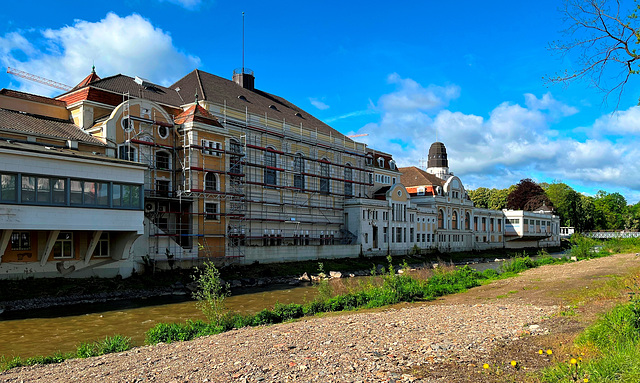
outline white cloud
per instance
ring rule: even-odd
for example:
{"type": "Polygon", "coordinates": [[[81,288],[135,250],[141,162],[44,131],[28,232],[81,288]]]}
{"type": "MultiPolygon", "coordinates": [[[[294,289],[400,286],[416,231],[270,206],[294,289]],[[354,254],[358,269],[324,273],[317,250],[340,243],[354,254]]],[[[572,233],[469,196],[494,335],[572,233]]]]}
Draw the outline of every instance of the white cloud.
{"type": "MultiPolygon", "coordinates": [[[[72,86],[76,84],[89,74],[94,62],[99,76],[104,77],[120,73],[147,78],[151,81],[166,86],[199,65],[200,59],[182,52],[174,46],[171,36],[159,28],[154,27],[150,21],[137,14],[122,17],[110,12],[105,18],[97,22],[76,20],[73,25],[57,29],[49,29],[42,31],[16,32],[10,33],[0,38],[1,61],[5,65],[72,86]]],[[[26,81],[21,81],[20,90],[49,95],[60,92],[26,81]]]]}
{"type": "Polygon", "coordinates": [[[309,98],[311,104],[318,109],[323,110],[329,109],[330,107],[329,105],[315,98],[309,98]]]}
{"type": "Polygon", "coordinates": [[[200,6],[206,1],[200,0],[158,0],[161,2],[165,1],[171,3],[184,7],[185,9],[192,10],[196,10],[200,8],[200,6]]]}
{"type": "Polygon", "coordinates": [[[634,135],[640,133],[640,106],[635,106],[623,111],[615,111],[614,113],[603,116],[597,119],[593,125],[592,129],[598,133],[611,133],[619,135],[634,135]]]}
{"type": "MultiPolygon", "coordinates": [[[[622,142],[613,142],[604,138],[581,141],[571,138],[563,138],[553,126],[561,118],[578,113],[577,109],[556,100],[548,93],[539,98],[532,94],[524,94],[524,105],[508,102],[499,103],[486,117],[445,109],[448,102],[459,95],[460,89],[456,86],[441,87],[430,85],[425,87],[410,79],[401,79],[395,74],[389,78],[400,85],[396,91],[380,97],[377,107],[381,117],[378,122],[365,125],[355,133],[370,133],[363,141],[371,147],[392,153],[400,166],[420,166],[422,160],[426,159],[429,147],[436,139],[445,143],[448,153],[450,169],[472,187],[506,187],[524,178],[540,178],[540,182],[558,179],[581,186],[597,187],[613,192],[617,188],[640,196],[640,149],[637,140],[630,138],[622,142]]],[[[630,133],[640,131],[640,107],[632,107],[613,116],[600,117],[594,124],[593,129],[630,133]]]]}
{"type": "Polygon", "coordinates": [[[380,108],[390,111],[425,111],[434,110],[446,106],[450,100],[459,97],[460,87],[453,85],[443,87],[434,85],[425,88],[412,79],[403,79],[396,73],[388,75],[388,82],[397,85],[397,91],[382,96],[379,101],[380,108]]]}

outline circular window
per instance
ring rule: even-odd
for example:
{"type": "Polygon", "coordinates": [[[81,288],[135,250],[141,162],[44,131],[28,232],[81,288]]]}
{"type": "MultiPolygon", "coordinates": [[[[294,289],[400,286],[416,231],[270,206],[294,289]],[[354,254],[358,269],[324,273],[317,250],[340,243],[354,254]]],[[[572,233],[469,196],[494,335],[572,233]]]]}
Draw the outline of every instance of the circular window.
{"type": "Polygon", "coordinates": [[[163,126],[159,125],[161,126],[158,126],[158,132],[159,136],[163,139],[165,139],[168,137],[169,133],[169,131],[167,127],[163,126]]]}
{"type": "Polygon", "coordinates": [[[121,124],[124,131],[128,132],[132,130],[134,126],[133,125],[133,121],[128,118],[125,118],[121,120],[121,124]]]}

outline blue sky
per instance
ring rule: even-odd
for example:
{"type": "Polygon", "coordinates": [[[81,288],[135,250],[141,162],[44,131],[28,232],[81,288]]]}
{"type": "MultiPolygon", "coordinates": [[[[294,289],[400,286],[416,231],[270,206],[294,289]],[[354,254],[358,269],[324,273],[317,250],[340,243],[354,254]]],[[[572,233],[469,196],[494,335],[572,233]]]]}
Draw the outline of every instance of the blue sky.
{"type": "Polygon", "coordinates": [[[436,135],[448,148],[451,169],[469,187],[506,187],[526,177],[541,182],[563,181],[585,194],[594,194],[600,189],[624,194],[630,204],[640,200],[640,174],[638,136],[640,130],[639,75],[631,79],[618,103],[617,96],[603,101],[605,95],[585,82],[576,82],[567,87],[545,84],[543,77],[571,67],[576,57],[557,57],[548,52],[548,43],[562,38],[563,22],[556,1],[520,2],[506,1],[334,2],[293,2],[177,0],[132,0],[107,2],[35,1],[4,3],[0,21],[0,86],[51,96],[57,91],[5,74],[7,65],[73,86],[89,73],[93,63],[101,77],[122,73],[169,85],[196,67],[229,79],[234,68],[242,66],[242,11],[246,12],[245,66],[255,71],[257,88],[282,96],[346,134],[370,134],[358,139],[377,149],[392,153],[400,166],[420,165],[436,135]]]}

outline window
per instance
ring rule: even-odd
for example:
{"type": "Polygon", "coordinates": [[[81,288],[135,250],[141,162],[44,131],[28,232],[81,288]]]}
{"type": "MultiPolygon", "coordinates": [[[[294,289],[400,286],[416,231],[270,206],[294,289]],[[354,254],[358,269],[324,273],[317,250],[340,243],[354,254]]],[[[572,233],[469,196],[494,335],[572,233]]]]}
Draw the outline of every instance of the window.
{"type": "Polygon", "coordinates": [[[94,182],[88,181],[84,181],[83,184],[83,188],[84,204],[87,205],[95,205],[96,203],[96,183],[94,182]]]}
{"type": "Polygon", "coordinates": [[[384,166],[384,159],[381,157],[380,156],[377,160],[378,164],[379,167],[383,168],[384,166]]]}
{"type": "Polygon", "coordinates": [[[240,143],[236,140],[232,139],[231,141],[230,139],[230,146],[229,148],[231,152],[236,153],[242,153],[242,147],[240,143]]]}
{"type": "Polygon", "coordinates": [[[221,155],[222,150],[221,143],[202,139],[201,144],[203,148],[201,153],[208,155],[216,156],[220,157],[221,155]]]}
{"type": "Polygon", "coordinates": [[[383,227],[383,242],[386,243],[388,242],[388,229],[387,227],[383,227]]]}
{"type": "Polygon", "coordinates": [[[160,137],[160,138],[165,139],[167,138],[169,134],[169,130],[168,127],[160,125],[158,127],[158,133],[160,137]]]}
{"type": "Polygon", "coordinates": [[[140,193],[141,187],[138,185],[113,184],[112,193],[112,202],[114,207],[131,208],[140,209],[140,193]]]}
{"type": "Polygon", "coordinates": [[[401,241],[402,243],[402,228],[398,227],[396,229],[396,242],[400,243],[401,241]]]}
{"type": "Polygon", "coordinates": [[[303,190],[305,189],[305,177],[303,173],[305,172],[305,162],[304,158],[302,154],[297,154],[294,158],[294,163],[293,161],[294,169],[294,187],[303,190]]]}
{"type": "Polygon", "coordinates": [[[453,211],[452,216],[452,229],[457,230],[458,228],[458,216],[457,211],[453,211]]]}
{"type": "Polygon", "coordinates": [[[10,237],[11,249],[21,251],[31,250],[30,237],[30,232],[13,232],[10,237]]]}
{"type": "Polygon", "coordinates": [[[367,155],[366,160],[366,165],[367,165],[371,166],[373,163],[373,157],[372,159],[371,155],[367,155]]]}
{"type": "Polygon", "coordinates": [[[414,242],[414,228],[410,228],[410,237],[409,242],[414,242]]]}
{"type": "Polygon", "coordinates": [[[208,220],[218,220],[219,218],[218,203],[209,202],[205,202],[205,219],[208,220]]]}
{"type": "Polygon", "coordinates": [[[440,229],[444,229],[444,214],[441,208],[438,213],[438,228],[440,229]]]}
{"type": "MultiPolygon", "coordinates": [[[[344,187],[344,192],[345,196],[349,197],[353,196],[353,184],[348,181],[352,181],[352,174],[353,172],[351,168],[347,167],[345,167],[344,172],[344,180],[345,178],[344,187]]],[[[346,166],[350,166],[350,164],[346,164],[346,166]]]]}
{"type": "Polygon", "coordinates": [[[486,231],[486,217],[483,217],[482,220],[482,231],[486,231]]]}
{"type": "Polygon", "coordinates": [[[474,231],[478,231],[478,217],[474,217],[474,231]]]}
{"type": "Polygon", "coordinates": [[[36,202],[35,195],[36,181],[36,177],[28,176],[22,176],[21,200],[23,202],[36,202]]]}
{"type": "Polygon", "coordinates": [[[130,145],[120,145],[118,148],[118,158],[124,160],[132,161],[136,161],[136,149],[130,145]]]}
{"type": "Polygon", "coordinates": [[[218,185],[217,179],[217,175],[215,173],[211,172],[207,172],[205,175],[205,182],[204,187],[205,191],[217,191],[218,189],[217,185],[218,185]]]}
{"type": "MultiPolygon", "coordinates": [[[[329,163],[327,162],[320,162],[320,193],[323,194],[329,194],[330,192],[330,178],[329,180],[330,172],[329,163]]],[[[327,159],[323,159],[323,161],[327,161],[327,159]]]]}
{"type": "Polygon", "coordinates": [[[498,232],[501,232],[502,230],[502,220],[500,219],[497,220],[498,224],[498,232]]]}
{"type": "Polygon", "coordinates": [[[490,231],[492,231],[493,233],[494,229],[494,218],[490,218],[490,231]]]}
{"type": "Polygon", "coordinates": [[[93,253],[93,257],[108,257],[109,255],[109,233],[107,232],[103,232],[100,237],[96,246],[93,253]]]}
{"type": "Polygon", "coordinates": [[[264,166],[265,164],[264,173],[264,183],[270,185],[277,185],[277,172],[275,168],[277,164],[277,160],[276,153],[267,151],[264,155],[264,166]]]}
{"type": "MultiPolygon", "coordinates": [[[[396,169],[395,162],[394,160],[390,160],[389,163],[389,168],[392,170],[396,169]]],[[[394,184],[395,182],[395,177],[394,179],[394,184]]]]}
{"type": "Polygon", "coordinates": [[[134,127],[134,125],[133,121],[128,118],[125,118],[121,120],[121,125],[124,131],[127,132],[131,131],[134,127]]]}
{"type": "Polygon", "coordinates": [[[62,179],[52,179],[53,189],[52,202],[55,204],[66,204],[66,180],[62,179]]]}
{"type": "Polygon", "coordinates": [[[167,152],[163,151],[159,151],[157,152],[156,153],[156,168],[159,169],[164,169],[168,170],[171,169],[170,162],[170,154],[167,152]]]}
{"type": "Polygon", "coordinates": [[[13,174],[2,174],[1,176],[0,199],[3,201],[16,201],[17,196],[16,191],[17,175],[13,174]]]}
{"type": "Polygon", "coordinates": [[[52,251],[54,258],[73,258],[73,234],[70,232],[60,232],[57,239],[54,245],[52,251]]]}
{"type": "Polygon", "coordinates": [[[170,191],[170,181],[166,180],[156,180],[156,194],[160,196],[168,196],[170,191]]]}
{"type": "Polygon", "coordinates": [[[107,183],[101,183],[97,182],[95,183],[96,187],[96,193],[97,205],[102,206],[108,206],[109,204],[108,192],[109,186],[107,183]]]}
{"type": "Polygon", "coordinates": [[[470,230],[470,214],[467,212],[465,215],[465,230],[470,230]]]}
{"type": "Polygon", "coordinates": [[[425,195],[425,189],[421,187],[422,188],[418,188],[417,191],[417,195],[425,195]]]}

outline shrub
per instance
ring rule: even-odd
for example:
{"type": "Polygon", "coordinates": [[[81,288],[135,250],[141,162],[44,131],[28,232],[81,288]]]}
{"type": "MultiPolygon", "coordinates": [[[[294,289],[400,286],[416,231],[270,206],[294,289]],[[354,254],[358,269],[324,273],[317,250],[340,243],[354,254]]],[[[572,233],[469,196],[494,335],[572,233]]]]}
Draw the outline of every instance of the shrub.
{"type": "Polygon", "coordinates": [[[196,268],[198,274],[194,278],[198,285],[198,289],[193,294],[193,298],[197,300],[197,306],[211,323],[220,324],[225,315],[225,300],[229,293],[229,285],[224,283],[220,276],[220,272],[211,261],[206,261],[200,269],[196,268]]]}

